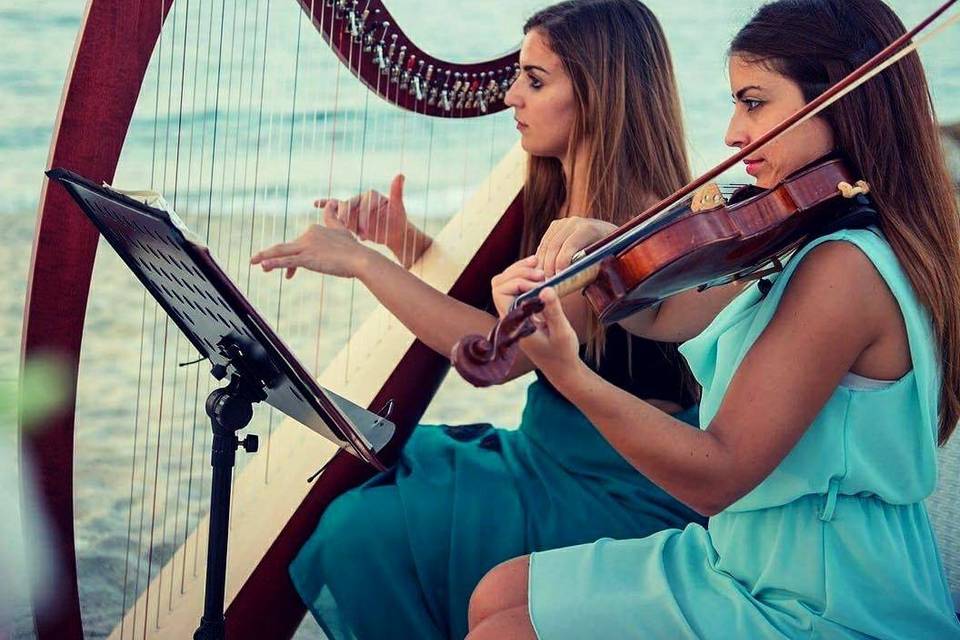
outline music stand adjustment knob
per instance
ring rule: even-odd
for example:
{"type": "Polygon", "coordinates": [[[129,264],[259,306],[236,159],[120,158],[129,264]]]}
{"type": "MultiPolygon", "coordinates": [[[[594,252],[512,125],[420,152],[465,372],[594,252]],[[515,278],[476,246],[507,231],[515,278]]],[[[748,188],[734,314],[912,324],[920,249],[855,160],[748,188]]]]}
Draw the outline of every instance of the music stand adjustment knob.
{"type": "Polygon", "coordinates": [[[259,447],[259,443],[258,436],[253,434],[247,434],[244,438],[239,444],[244,448],[246,452],[251,453],[257,452],[259,447]]]}

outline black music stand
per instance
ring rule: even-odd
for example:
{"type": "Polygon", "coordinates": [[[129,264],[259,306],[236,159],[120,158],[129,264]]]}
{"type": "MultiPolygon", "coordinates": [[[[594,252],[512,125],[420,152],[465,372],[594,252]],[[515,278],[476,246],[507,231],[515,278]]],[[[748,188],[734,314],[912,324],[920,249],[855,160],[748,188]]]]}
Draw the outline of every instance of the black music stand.
{"type": "Polygon", "coordinates": [[[194,640],[224,639],[225,630],[224,599],[231,479],[237,449],[242,446],[249,454],[258,450],[257,436],[250,434],[240,440],[236,433],[247,426],[253,414],[252,404],[263,401],[350,451],[380,470],[385,468],[376,455],[390,441],[396,428],[386,417],[368,411],[320,387],[218,265],[206,247],[186,237],[189,233],[176,216],[101,186],[62,168],[48,171],[47,176],[63,185],[131,270],[211,366],[211,373],[218,381],[230,377],[227,385],[210,393],[204,405],[213,430],[211,506],[204,611],[194,640]]]}

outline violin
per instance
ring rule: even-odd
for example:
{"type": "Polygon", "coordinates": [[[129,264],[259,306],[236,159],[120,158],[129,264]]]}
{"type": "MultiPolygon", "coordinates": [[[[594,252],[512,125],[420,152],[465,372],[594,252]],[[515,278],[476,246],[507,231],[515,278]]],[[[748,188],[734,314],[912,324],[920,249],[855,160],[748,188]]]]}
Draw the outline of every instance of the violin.
{"type": "Polygon", "coordinates": [[[865,201],[870,185],[854,177],[842,159],[830,157],[798,171],[767,191],[749,187],[727,200],[720,187],[710,181],[775,138],[798,126],[917,48],[920,43],[905,44],[957,1],[949,0],[936,11],[790,117],[716,167],[574,256],[574,263],[539,286],[517,297],[510,311],[495,326],[488,337],[466,336],[454,346],[450,359],[457,370],[469,383],[483,387],[504,382],[518,352],[518,341],[537,330],[529,317],[544,308],[538,294],[547,287],[555,287],[559,298],[581,289],[601,322],[613,323],[678,293],[694,288],[701,289],[780,270],[782,258],[828,227],[862,226],[863,218],[872,219],[873,212],[865,201]],[[856,199],[857,207],[837,208],[837,204],[856,199]]]}

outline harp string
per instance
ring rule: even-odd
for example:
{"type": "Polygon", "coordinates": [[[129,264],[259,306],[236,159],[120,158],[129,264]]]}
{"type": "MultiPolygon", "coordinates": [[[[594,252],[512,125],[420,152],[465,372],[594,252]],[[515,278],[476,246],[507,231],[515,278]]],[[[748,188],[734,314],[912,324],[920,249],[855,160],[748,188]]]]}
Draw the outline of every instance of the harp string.
{"type": "MultiPolygon", "coordinates": [[[[147,486],[149,450],[151,438],[151,420],[153,405],[153,382],[156,366],[157,322],[157,310],[154,305],[152,321],[152,334],[150,342],[151,349],[146,418],[142,469],[141,498],[139,508],[139,518],[136,568],[135,573],[135,590],[139,592],[144,520],[145,516],[147,486]]],[[[163,46],[163,39],[161,36],[158,40],[158,61],[156,75],[156,85],[154,107],[153,138],[151,153],[151,174],[150,183],[152,188],[155,183],[157,170],[159,123],[160,119],[160,90],[162,74],[163,46]]],[[[163,20],[163,6],[161,1],[159,8],[158,17],[162,26],[163,20]]],[[[137,611],[135,606],[133,624],[134,632],[137,627],[137,611]]],[[[146,615],[144,615],[144,626],[146,623],[146,615]]]]}
{"type": "MultiPolygon", "coordinates": [[[[328,130],[333,129],[330,139],[331,147],[331,157],[329,161],[327,187],[325,197],[329,198],[331,194],[333,154],[335,139],[336,118],[334,117],[332,123],[328,123],[329,112],[324,102],[318,99],[316,113],[322,113],[322,119],[319,124],[315,114],[314,123],[314,132],[318,126],[322,127],[320,147],[321,153],[324,147],[328,130]]],[[[320,370],[321,342],[324,336],[323,327],[324,307],[326,288],[326,275],[320,273],[318,287],[318,311],[316,321],[316,330],[314,352],[314,376],[320,376],[320,370]]],[[[341,65],[337,64],[335,72],[336,74],[334,96],[334,103],[332,113],[336,114],[339,95],[339,77],[341,65]]],[[[323,33],[324,23],[326,16],[326,9],[322,5],[320,14],[319,33],[323,33]]],[[[317,63],[319,68],[322,58],[323,50],[318,50],[317,63]]],[[[315,213],[319,222],[322,217],[322,209],[315,213]]],[[[318,94],[324,89],[323,83],[318,83],[318,94]]],[[[311,21],[316,14],[311,9],[311,21]]],[[[319,193],[312,195],[316,197],[319,193]]]]}
{"type": "MultiPolygon", "coordinates": [[[[309,38],[303,42],[304,49],[300,54],[301,63],[305,66],[304,72],[303,103],[294,117],[299,117],[297,160],[297,167],[307,167],[310,160],[307,149],[308,139],[314,139],[310,128],[310,113],[314,104],[311,91],[316,84],[315,79],[317,74],[310,74],[310,50],[311,44],[309,36],[313,35],[314,20],[312,16],[313,0],[311,0],[311,12],[308,17],[301,12],[298,23],[302,25],[304,21],[309,21],[307,32],[309,38]]],[[[291,235],[295,237],[301,233],[309,221],[304,198],[304,185],[298,182],[296,187],[288,190],[288,198],[292,198],[296,212],[294,225],[291,235]]],[[[288,323],[284,333],[292,336],[294,344],[299,345],[304,343],[305,330],[298,314],[292,326],[288,323]]],[[[302,276],[298,281],[290,282],[296,293],[295,309],[304,310],[308,302],[302,276]]]]}
{"type": "MultiPolygon", "coordinates": [[[[169,479],[173,437],[173,420],[168,416],[169,425],[167,465],[162,474],[160,467],[165,408],[169,415],[167,362],[170,345],[170,319],[164,314],[163,321],[163,336],[160,363],[160,391],[157,418],[157,436],[154,463],[147,569],[144,626],[145,636],[150,609],[155,547],[154,543],[157,530],[158,509],[163,510],[160,519],[160,542],[165,545],[169,494],[169,479]],[[159,501],[161,477],[163,481],[164,500],[159,501]]],[[[178,7],[172,7],[169,18],[171,22],[167,76],[166,112],[164,122],[164,147],[161,184],[163,193],[171,193],[169,173],[174,86],[174,72],[176,64],[176,49],[178,38],[178,7]]],[[[172,194],[174,203],[177,198],[177,157],[174,162],[172,194]]],[[[164,558],[159,556],[157,563],[160,567],[157,590],[162,593],[163,570],[164,558]]],[[[174,371],[171,393],[175,404],[176,375],[174,371]]],[[[156,610],[155,625],[159,628],[159,601],[155,605],[156,610]]],[[[179,346],[179,337],[174,341],[179,346]]]]}
{"type": "MultiPolygon", "coordinates": [[[[228,76],[227,106],[228,126],[224,128],[233,132],[232,137],[228,132],[224,142],[224,160],[222,164],[221,193],[219,216],[221,229],[226,228],[226,247],[224,268],[229,274],[233,259],[235,229],[233,224],[237,186],[236,178],[237,159],[240,151],[239,129],[241,118],[239,97],[234,101],[235,54],[237,45],[237,21],[238,7],[236,1],[232,5],[232,25],[230,31],[230,72],[228,76]],[[227,182],[227,169],[230,156],[233,160],[233,171],[231,182],[227,182]],[[235,123],[230,122],[230,113],[235,113],[234,117],[235,123]],[[231,138],[233,142],[233,153],[229,153],[231,138]]],[[[234,507],[237,495],[236,473],[231,475],[231,486],[228,528],[232,529],[235,511],[234,507]]],[[[241,60],[237,96],[241,95],[243,88],[243,56],[244,44],[241,38],[241,60]]],[[[244,6],[249,6],[246,0],[244,6]]]]}
{"type": "MultiPolygon", "coordinates": [[[[305,98],[301,113],[299,152],[298,166],[308,168],[306,174],[312,176],[314,172],[309,169],[316,155],[317,139],[318,105],[322,82],[318,82],[319,70],[315,54],[316,38],[310,37],[317,33],[318,23],[314,14],[315,0],[311,0],[308,15],[300,15],[300,21],[309,20],[308,38],[304,43],[305,49],[301,55],[305,69],[305,77],[310,79],[304,91],[305,98]]],[[[294,201],[298,212],[295,233],[299,233],[316,220],[309,205],[307,189],[311,188],[313,181],[301,182],[296,190],[294,201]]],[[[292,282],[297,291],[297,301],[294,308],[304,310],[312,307],[315,295],[302,277],[292,282]]],[[[294,334],[294,344],[307,344],[312,325],[298,316],[293,327],[286,330],[294,334]]],[[[315,350],[317,345],[309,344],[315,350]]]]}
{"type": "MultiPolygon", "coordinates": [[[[282,226],[281,237],[284,242],[289,241],[290,193],[293,164],[293,155],[297,116],[297,103],[300,75],[300,60],[303,25],[303,19],[297,19],[296,48],[294,62],[290,125],[287,154],[282,226]]],[[[275,275],[278,282],[278,291],[274,324],[278,333],[282,333],[283,329],[282,320],[282,304],[285,280],[284,269],[279,269],[275,275]]],[[[275,412],[271,406],[265,455],[266,459],[264,474],[264,483],[268,482],[271,458],[273,429],[275,421],[275,412]]]]}
{"type": "MultiPolygon", "coordinates": [[[[274,28],[271,3],[229,3],[224,0],[178,0],[172,3],[160,32],[140,102],[141,139],[150,146],[149,162],[133,163],[149,173],[149,187],[163,194],[182,218],[202,237],[225,269],[258,307],[274,310],[279,332],[314,352],[313,370],[319,374],[343,331],[350,337],[374,301],[358,283],[313,276],[289,282],[254,276],[245,258],[258,248],[289,238],[311,221],[320,221],[321,211],[309,207],[318,190],[311,176],[326,176],[326,197],[349,197],[375,189],[388,195],[392,175],[409,172],[411,220],[429,235],[442,223],[436,214],[466,203],[469,175],[482,163],[484,123],[426,117],[428,95],[410,112],[370,99],[371,89],[400,102],[409,90],[369,66],[377,63],[344,30],[335,6],[321,8],[312,0],[309,13],[298,11],[292,95],[285,68],[283,83],[265,73],[268,64],[289,67],[294,40],[286,36],[284,51],[269,43],[292,33],[286,21],[274,28]],[[346,37],[342,64],[320,39],[315,50],[302,31],[307,26],[330,33],[334,44],[346,37]],[[357,84],[341,87],[344,63],[360,74],[374,70],[372,88],[357,84]],[[333,76],[333,81],[318,81],[316,69],[333,76]],[[300,309],[309,311],[306,321],[291,312],[300,309]],[[323,313],[332,301],[340,313],[323,313]]],[[[121,491],[128,510],[123,554],[120,636],[150,636],[189,588],[192,577],[202,576],[206,535],[194,535],[207,510],[210,425],[200,405],[213,386],[203,365],[180,371],[176,364],[192,359],[193,344],[180,335],[152,299],[141,291],[136,396],[131,398],[133,455],[121,491]]],[[[274,422],[283,416],[260,410],[254,429],[267,430],[265,483],[273,474],[274,422]]],[[[345,359],[343,382],[354,383],[358,368],[374,351],[355,345],[345,359]]],[[[232,493],[231,515],[242,513],[245,497],[238,483],[232,493]]],[[[378,219],[373,235],[382,237],[395,231],[378,219]]],[[[490,159],[496,147],[495,122],[490,122],[490,159]]],[[[159,20],[169,0],[156,0],[159,20]]],[[[399,249],[411,253],[423,249],[409,244],[399,249]]],[[[397,320],[383,313],[388,328],[397,320]]],[[[137,146],[127,153],[140,160],[137,146]]],[[[467,111],[461,102],[455,115],[467,111]]]]}
{"type": "MultiPolygon", "coordinates": [[[[198,228],[201,220],[201,208],[206,145],[206,118],[197,115],[205,113],[208,99],[210,46],[212,46],[213,10],[214,2],[210,3],[207,37],[207,58],[203,68],[205,81],[202,109],[197,108],[203,28],[203,0],[198,3],[196,21],[190,19],[189,6],[186,11],[186,24],[196,23],[196,36],[193,59],[186,178],[187,207],[183,211],[184,220],[192,228],[198,228]],[[194,153],[199,146],[199,174],[202,178],[194,184],[194,153]],[[199,145],[194,144],[197,119],[204,120],[199,145]]],[[[179,421],[182,429],[181,454],[178,466],[181,472],[187,466],[183,534],[181,539],[174,531],[174,537],[180,550],[179,595],[185,594],[189,549],[187,543],[191,530],[191,517],[195,502],[195,468],[198,464],[197,437],[198,430],[204,430],[203,443],[206,444],[206,426],[198,409],[200,394],[200,365],[185,370],[182,412],[179,421]],[[184,448],[188,429],[190,442],[188,462],[184,462],[184,448]]],[[[168,611],[172,610],[177,568],[173,563],[171,571],[168,611]]],[[[186,342],[184,354],[177,363],[192,360],[193,348],[186,342]]],[[[178,476],[177,491],[177,520],[179,523],[180,499],[183,480],[178,476]]],[[[184,45],[183,72],[186,73],[187,50],[185,38],[184,45]]],[[[209,240],[209,227],[205,233],[209,240]]],[[[202,518],[198,512],[197,523],[202,518]]],[[[181,100],[181,115],[184,106],[181,100]]],[[[199,466],[203,474],[202,461],[199,466]]],[[[175,210],[180,211],[175,204],[175,210]]]]}
{"type": "MultiPolygon", "coordinates": [[[[163,507],[162,530],[162,544],[168,549],[167,523],[170,507],[170,486],[173,482],[174,464],[174,436],[177,429],[180,433],[180,456],[177,460],[176,500],[172,536],[176,538],[179,524],[180,498],[180,490],[183,472],[182,461],[186,430],[182,417],[184,412],[177,413],[177,395],[180,390],[179,377],[180,371],[179,367],[174,366],[170,405],[169,436],[167,447],[166,477],[163,507]]],[[[180,203],[179,196],[180,161],[183,130],[183,108],[187,54],[187,39],[189,32],[189,20],[190,0],[185,0],[183,18],[178,99],[176,137],[172,194],[173,206],[176,211],[180,203]]],[[[175,358],[174,363],[182,361],[185,356],[181,332],[176,331],[174,354],[175,358]]],[[[172,610],[174,581],[171,574],[169,582],[168,610],[172,610]]],[[[162,594],[164,570],[166,562],[161,567],[158,585],[158,591],[162,594]]],[[[176,31],[178,6],[174,15],[174,42],[176,42],[176,31]]],[[[170,96],[172,99],[173,69],[175,65],[171,64],[171,85],[170,96]]],[[[156,622],[159,628],[160,605],[158,601],[156,622]]],[[[182,394],[184,402],[186,397],[186,388],[182,394]]]]}
{"type": "MultiPolygon", "coordinates": [[[[362,116],[360,126],[361,131],[359,137],[354,129],[352,133],[351,154],[354,158],[359,154],[356,194],[362,194],[364,186],[365,150],[366,130],[369,105],[369,91],[364,91],[362,116]]],[[[351,278],[349,285],[350,291],[348,309],[346,354],[344,369],[344,385],[349,384],[352,340],[348,339],[352,332],[356,301],[357,287],[357,282],[356,278],[351,278]]],[[[347,36],[350,40],[348,57],[350,68],[354,68],[354,57],[356,49],[352,36],[347,36]]],[[[364,57],[360,51],[356,65],[358,72],[362,74],[364,57]]],[[[346,197],[351,198],[351,194],[346,197]]]]}

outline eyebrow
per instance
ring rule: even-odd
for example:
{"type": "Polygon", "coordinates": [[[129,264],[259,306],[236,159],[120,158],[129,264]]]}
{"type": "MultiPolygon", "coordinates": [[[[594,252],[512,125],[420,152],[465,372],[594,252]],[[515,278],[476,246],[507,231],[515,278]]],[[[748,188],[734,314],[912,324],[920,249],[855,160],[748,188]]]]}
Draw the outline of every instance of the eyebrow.
{"type": "Polygon", "coordinates": [[[538,70],[544,73],[549,75],[550,72],[544,68],[536,65],[523,65],[522,69],[526,72],[533,70],[538,70]]]}
{"type": "Polygon", "coordinates": [[[735,99],[740,100],[742,99],[744,94],[753,89],[758,90],[762,90],[762,87],[755,85],[750,85],[740,88],[733,96],[735,99]]]}

